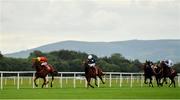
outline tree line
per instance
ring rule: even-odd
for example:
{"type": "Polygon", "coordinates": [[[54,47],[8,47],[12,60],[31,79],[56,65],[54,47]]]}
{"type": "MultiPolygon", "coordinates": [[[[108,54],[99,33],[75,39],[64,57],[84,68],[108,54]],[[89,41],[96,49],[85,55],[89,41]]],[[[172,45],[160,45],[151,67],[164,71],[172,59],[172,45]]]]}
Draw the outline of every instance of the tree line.
{"type": "MultiPolygon", "coordinates": [[[[25,59],[19,58],[4,57],[1,53],[0,58],[0,71],[29,71],[34,70],[32,67],[32,58],[34,58],[40,56],[46,56],[48,59],[48,63],[54,66],[58,71],[63,72],[63,71],[70,72],[79,72],[84,71],[83,65],[82,65],[85,60],[87,59],[88,54],[83,52],[79,52],[66,50],[52,51],[54,52],[45,53],[37,50],[31,53],[30,53],[29,57],[25,59]]],[[[97,60],[97,65],[101,67],[104,70],[102,71],[123,72],[141,72],[143,71],[142,64],[138,59],[132,60],[127,59],[120,54],[119,53],[115,53],[108,57],[98,57],[95,55],[92,56],[97,60]]],[[[180,72],[180,63],[178,63],[174,65],[174,68],[178,71],[176,72],[180,72]]]]}

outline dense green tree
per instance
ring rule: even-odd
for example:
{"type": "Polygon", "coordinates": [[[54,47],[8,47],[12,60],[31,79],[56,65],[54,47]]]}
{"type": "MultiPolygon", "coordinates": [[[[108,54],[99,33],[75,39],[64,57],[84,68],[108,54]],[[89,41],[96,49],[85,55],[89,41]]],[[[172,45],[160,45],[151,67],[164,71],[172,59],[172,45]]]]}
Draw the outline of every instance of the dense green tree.
{"type": "MultiPolygon", "coordinates": [[[[34,58],[40,56],[46,56],[48,59],[48,63],[54,66],[57,70],[62,72],[63,71],[71,72],[80,71],[84,71],[83,64],[83,63],[87,58],[88,54],[86,53],[79,52],[66,50],[53,51],[53,52],[46,53],[36,50],[32,52],[27,59],[13,58],[7,57],[3,57],[3,55],[0,59],[0,70],[3,71],[22,71],[35,70],[31,67],[32,63],[32,58],[34,58]]],[[[114,53],[116,54],[113,54],[109,57],[103,57],[99,58],[95,55],[93,55],[94,57],[97,61],[97,65],[103,69],[103,71],[123,72],[140,72],[143,70],[141,65],[142,65],[140,61],[138,59],[134,60],[129,60],[124,57],[120,54],[118,53],[114,53]]],[[[178,71],[176,72],[180,72],[180,63],[178,63],[174,65],[174,68],[178,71]]]]}

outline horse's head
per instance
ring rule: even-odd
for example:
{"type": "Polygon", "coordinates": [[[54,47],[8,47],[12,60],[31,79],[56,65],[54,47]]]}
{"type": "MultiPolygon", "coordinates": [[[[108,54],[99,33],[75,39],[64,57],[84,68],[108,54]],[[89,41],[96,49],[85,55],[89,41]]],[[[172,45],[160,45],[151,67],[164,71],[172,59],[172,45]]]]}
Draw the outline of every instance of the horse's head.
{"type": "Polygon", "coordinates": [[[152,65],[153,66],[154,65],[152,61],[149,61],[145,60],[147,61],[143,64],[144,70],[144,74],[148,75],[152,75],[153,73],[152,65]]]}
{"type": "Polygon", "coordinates": [[[41,68],[41,62],[37,61],[39,60],[33,59],[32,62],[32,68],[35,68],[37,72],[39,70],[41,70],[38,68],[41,68]]]}
{"type": "Polygon", "coordinates": [[[82,66],[84,67],[85,73],[87,73],[90,67],[89,66],[87,61],[83,61],[82,66]]]}
{"type": "Polygon", "coordinates": [[[161,61],[160,64],[161,69],[162,68],[166,68],[167,66],[165,63],[165,61],[161,61]]]}
{"type": "Polygon", "coordinates": [[[144,69],[149,68],[154,64],[152,63],[154,62],[150,61],[145,60],[147,61],[143,64],[144,68],[144,69]]]}

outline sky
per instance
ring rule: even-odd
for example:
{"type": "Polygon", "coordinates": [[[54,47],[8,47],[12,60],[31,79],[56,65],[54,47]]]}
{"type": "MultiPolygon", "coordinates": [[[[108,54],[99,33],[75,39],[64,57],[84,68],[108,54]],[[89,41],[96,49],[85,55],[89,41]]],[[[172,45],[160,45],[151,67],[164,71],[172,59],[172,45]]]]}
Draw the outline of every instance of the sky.
{"type": "Polygon", "coordinates": [[[0,0],[0,50],[2,54],[5,54],[33,48],[47,44],[61,41],[72,40],[82,41],[99,42],[122,41],[135,39],[144,40],[169,39],[180,39],[180,0],[0,0]]]}

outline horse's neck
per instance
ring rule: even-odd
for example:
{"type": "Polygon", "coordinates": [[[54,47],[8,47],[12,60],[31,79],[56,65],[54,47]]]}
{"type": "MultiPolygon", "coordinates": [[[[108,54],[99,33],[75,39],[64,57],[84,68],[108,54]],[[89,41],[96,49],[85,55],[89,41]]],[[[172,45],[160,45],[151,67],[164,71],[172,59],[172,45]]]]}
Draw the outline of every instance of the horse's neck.
{"type": "Polygon", "coordinates": [[[40,71],[44,68],[42,66],[36,66],[36,71],[40,71]]]}
{"type": "Polygon", "coordinates": [[[90,67],[89,66],[86,62],[84,65],[85,69],[85,73],[87,73],[90,67]]]}
{"type": "Polygon", "coordinates": [[[36,62],[35,65],[34,63],[36,71],[41,71],[43,69],[40,63],[36,62]]]}

